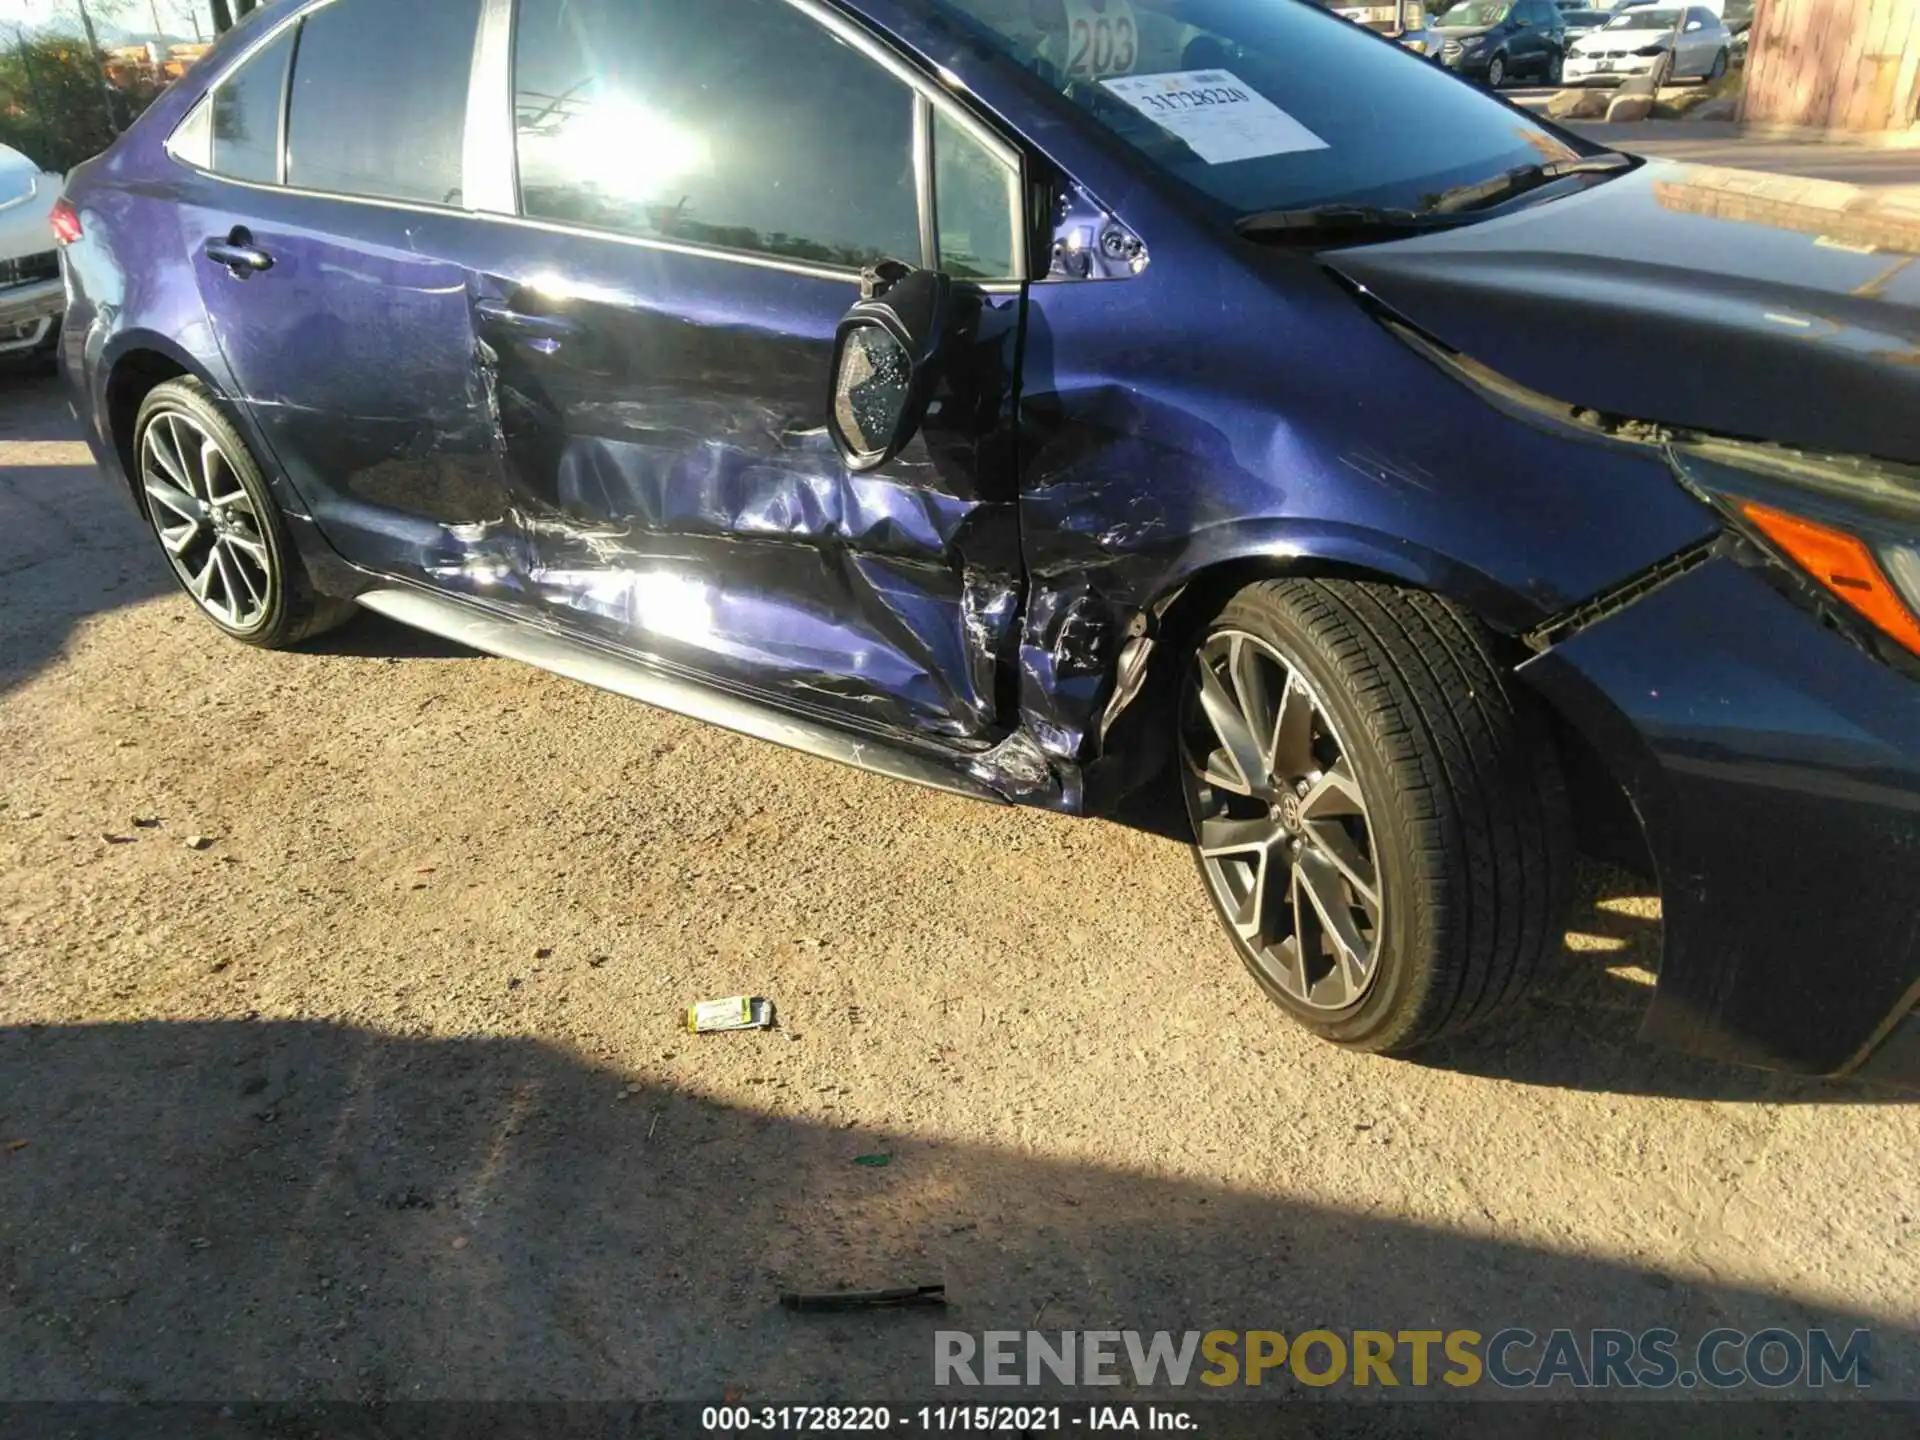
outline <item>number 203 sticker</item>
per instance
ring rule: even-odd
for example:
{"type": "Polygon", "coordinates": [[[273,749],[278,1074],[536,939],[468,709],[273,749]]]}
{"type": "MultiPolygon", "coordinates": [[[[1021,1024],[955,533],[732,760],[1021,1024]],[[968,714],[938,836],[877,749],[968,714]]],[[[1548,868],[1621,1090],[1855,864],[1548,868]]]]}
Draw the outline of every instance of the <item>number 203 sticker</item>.
{"type": "Polygon", "coordinates": [[[1136,15],[1128,0],[1064,0],[1068,19],[1068,74],[1075,77],[1100,78],[1130,74],[1138,60],[1138,29],[1136,15]]]}

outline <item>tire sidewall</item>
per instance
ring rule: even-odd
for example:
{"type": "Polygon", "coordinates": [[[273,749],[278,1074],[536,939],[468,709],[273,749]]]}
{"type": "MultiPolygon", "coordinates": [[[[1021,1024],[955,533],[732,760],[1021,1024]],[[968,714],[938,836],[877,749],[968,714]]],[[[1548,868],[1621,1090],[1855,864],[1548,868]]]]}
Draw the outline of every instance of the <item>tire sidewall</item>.
{"type": "Polygon", "coordinates": [[[1227,912],[1207,877],[1197,844],[1191,850],[1202,884],[1239,958],[1265,993],[1305,1027],[1334,1042],[1367,1046],[1375,1036],[1392,1038],[1417,1010],[1423,997],[1415,992],[1415,968],[1406,957],[1425,953],[1433,942],[1420,928],[1430,906],[1420,877],[1414,873],[1409,816],[1362,708],[1349,690],[1335,660],[1284,609],[1238,597],[1208,627],[1189,656],[1182,695],[1194,688],[1193,670],[1208,639],[1223,630],[1237,630],[1263,638],[1302,673],[1336,729],[1353,766],[1366,803],[1383,906],[1382,924],[1375,940],[1376,973],[1365,995],[1356,1003],[1338,1010],[1309,1007],[1277,986],[1233,930],[1227,912]]]}
{"type": "Polygon", "coordinates": [[[291,607],[289,587],[293,556],[278,506],[260,468],[236,426],[202,386],[187,379],[157,385],[140,406],[134,430],[135,485],[151,536],[160,545],[150,500],[145,494],[143,474],[145,441],[151,424],[166,412],[182,414],[218,439],[230,470],[245,491],[261,521],[262,538],[272,558],[269,596],[259,622],[243,629],[229,625],[200,605],[161,546],[161,558],[198,613],[228,636],[252,644],[272,644],[288,626],[291,607]]]}
{"type": "Polygon", "coordinates": [[[1504,54],[1497,54],[1489,60],[1487,75],[1487,85],[1490,90],[1499,90],[1506,80],[1506,59],[1504,54]]]}

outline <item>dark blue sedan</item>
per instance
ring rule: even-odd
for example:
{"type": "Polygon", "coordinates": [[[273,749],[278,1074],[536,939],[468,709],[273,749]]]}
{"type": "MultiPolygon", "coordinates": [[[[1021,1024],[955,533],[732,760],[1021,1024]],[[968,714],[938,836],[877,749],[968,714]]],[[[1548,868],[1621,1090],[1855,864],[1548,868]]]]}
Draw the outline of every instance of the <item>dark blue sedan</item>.
{"type": "Polygon", "coordinates": [[[1101,815],[1163,778],[1183,795],[1200,874],[1239,957],[1280,1008],[1337,1044],[1403,1052],[1496,1012],[1559,946],[1576,844],[1646,865],[1664,895],[1665,957],[1647,1033],[1705,1054],[1808,1072],[1920,1076],[1920,272],[1915,217],[1811,186],[1628,159],[1566,134],[1311,4],[1262,0],[296,0],[257,11],[103,156],[75,170],[56,217],[70,302],[62,358],[103,468],[123,479],[180,583],[219,630],[261,647],[297,645],[359,608],[790,746],[981,798],[1101,815]]]}

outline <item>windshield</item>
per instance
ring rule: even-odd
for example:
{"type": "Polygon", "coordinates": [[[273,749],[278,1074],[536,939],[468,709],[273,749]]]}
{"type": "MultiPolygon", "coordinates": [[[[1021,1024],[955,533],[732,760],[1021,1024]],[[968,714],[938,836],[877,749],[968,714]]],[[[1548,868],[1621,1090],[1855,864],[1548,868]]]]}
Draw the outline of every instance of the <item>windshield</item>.
{"type": "Polygon", "coordinates": [[[1575,157],[1579,154],[1551,132],[1424,59],[1300,0],[932,0],[1129,144],[1146,163],[1188,184],[1236,215],[1333,203],[1419,209],[1437,192],[1490,179],[1512,168],[1575,157]]]}
{"type": "Polygon", "coordinates": [[[1472,0],[1472,3],[1455,6],[1436,22],[1440,28],[1490,27],[1504,21],[1510,7],[1504,0],[1472,0]]]}
{"type": "Polygon", "coordinates": [[[1646,8],[1636,8],[1617,15],[1609,21],[1605,28],[1612,30],[1673,30],[1682,11],[1674,10],[1662,10],[1646,8]]]}

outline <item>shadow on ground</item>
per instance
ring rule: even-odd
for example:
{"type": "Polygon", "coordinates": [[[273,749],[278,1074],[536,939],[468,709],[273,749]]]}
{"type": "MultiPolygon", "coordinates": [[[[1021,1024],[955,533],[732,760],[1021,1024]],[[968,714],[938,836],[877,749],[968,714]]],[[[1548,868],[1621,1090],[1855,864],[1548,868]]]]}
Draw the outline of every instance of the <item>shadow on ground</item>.
{"type": "Polygon", "coordinates": [[[88,617],[171,592],[174,587],[162,557],[130,503],[101,476],[79,442],[80,428],[66,409],[64,390],[58,381],[42,374],[0,374],[6,402],[0,406],[0,611],[7,618],[0,630],[0,695],[31,677],[62,653],[76,627],[88,617]]]}
{"type": "Polygon", "coordinates": [[[1713,1327],[1872,1326],[1875,1397],[1914,1394],[1914,1333],[1731,1286],[1708,1285],[1508,1241],[1005,1150],[934,1142],[783,1116],[795,1044],[776,1032],[686,1042],[768,1048],[765,1104],[749,1110],[626,1079],[532,1040],[404,1038],[329,1024],[232,1021],[0,1029],[0,1399],[308,1399],[721,1397],[906,1398],[929,1392],[935,1328],[1350,1329],[1669,1326],[1692,1338],[1713,1327]],[[780,1290],[945,1283],[950,1310],[796,1317],[776,1307],[780,1290]]]}
{"type": "MultiPolygon", "coordinates": [[[[1700,1058],[1649,1045],[1636,1035],[1659,972],[1662,938],[1657,882],[1608,865],[1582,860],[1568,920],[1567,943],[1548,959],[1527,1001],[1477,1030],[1415,1053],[1410,1064],[1549,1088],[1686,1099],[1784,1104],[1915,1103],[1920,1095],[1886,1088],[1802,1078],[1700,1058]]],[[[1192,835],[1176,784],[1167,773],[1126,798],[1112,822],[1185,845],[1192,835]]]]}

